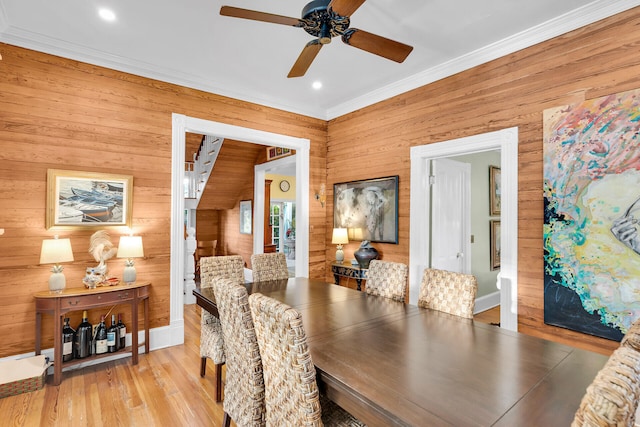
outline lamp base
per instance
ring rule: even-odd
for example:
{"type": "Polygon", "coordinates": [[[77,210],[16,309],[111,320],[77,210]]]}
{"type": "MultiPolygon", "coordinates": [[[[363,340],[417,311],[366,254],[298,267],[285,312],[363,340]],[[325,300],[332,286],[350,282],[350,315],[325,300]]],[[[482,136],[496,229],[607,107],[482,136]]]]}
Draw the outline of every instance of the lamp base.
{"type": "Polygon", "coordinates": [[[61,293],[65,289],[66,285],[66,279],[63,273],[52,273],[49,279],[49,291],[52,293],[61,293]]]}
{"type": "Polygon", "coordinates": [[[344,253],[342,245],[338,245],[337,247],[336,254],[336,262],[342,263],[344,260],[344,253]]]}
{"type": "Polygon", "coordinates": [[[123,281],[127,284],[131,284],[135,282],[136,280],[136,272],[135,267],[131,266],[127,266],[124,268],[123,275],[123,281]]]}

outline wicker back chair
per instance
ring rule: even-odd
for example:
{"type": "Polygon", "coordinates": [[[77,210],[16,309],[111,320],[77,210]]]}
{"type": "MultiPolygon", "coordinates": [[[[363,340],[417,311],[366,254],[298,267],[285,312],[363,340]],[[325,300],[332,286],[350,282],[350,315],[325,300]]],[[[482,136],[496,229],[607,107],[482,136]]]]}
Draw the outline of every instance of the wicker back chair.
{"type": "Polygon", "coordinates": [[[629,346],[622,346],[616,349],[588,387],[573,420],[572,427],[611,426],[634,426],[636,413],[640,396],[640,352],[629,346]]]}
{"type": "Polygon", "coordinates": [[[224,413],[223,426],[228,427],[232,418],[238,426],[265,426],[265,418],[264,384],[260,354],[253,323],[248,303],[248,294],[246,288],[228,279],[216,279],[213,286],[222,329],[226,361],[226,378],[224,390],[224,413]]]}
{"type": "MultiPolygon", "coordinates": [[[[225,358],[221,326],[218,318],[212,315],[205,310],[201,311],[201,337],[200,342],[201,370],[200,375],[204,378],[206,371],[206,361],[208,357],[214,361],[215,369],[216,394],[215,398],[217,403],[222,400],[222,366],[225,362],[225,358]]],[[[205,257],[200,259],[201,272],[200,270],[201,281],[200,286],[204,288],[212,287],[214,280],[222,278],[229,279],[239,284],[244,282],[244,263],[241,256],[221,256],[217,257],[205,257]]]]}
{"type": "Polygon", "coordinates": [[[637,319],[631,326],[623,338],[621,342],[621,346],[628,346],[635,349],[636,351],[640,351],[640,319],[637,319]]]}
{"type": "Polygon", "coordinates": [[[268,253],[264,254],[253,254],[251,257],[251,262],[254,282],[263,281],[279,280],[288,279],[289,274],[284,253],[268,253]]]}
{"type": "Polygon", "coordinates": [[[289,306],[259,293],[249,295],[249,302],[262,361],[265,386],[266,420],[267,425],[279,426],[283,425],[300,426],[322,426],[324,421],[327,425],[346,426],[363,426],[360,422],[334,403],[323,397],[321,409],[320,396],[316,381],[316,372],[310,354],[300,313],[289,306]]]}
{"type": "Polygon", "coordinates": [[[378,260],[371,260],[367,274],[365,292],[370,295],[382,296],[388,298],[398,301],[405,302],[408,284],[408,266],[401,263],[378,260]]]}
{"type": "Polygon", "coordinates": [[[423,274],[418,302],[418,307],[428,308],[444,312],[466,318],[473,318],[473,312],[477,290],[477,281],[475,277],[471,275],[435,269],[426,268],[423,274]]]}

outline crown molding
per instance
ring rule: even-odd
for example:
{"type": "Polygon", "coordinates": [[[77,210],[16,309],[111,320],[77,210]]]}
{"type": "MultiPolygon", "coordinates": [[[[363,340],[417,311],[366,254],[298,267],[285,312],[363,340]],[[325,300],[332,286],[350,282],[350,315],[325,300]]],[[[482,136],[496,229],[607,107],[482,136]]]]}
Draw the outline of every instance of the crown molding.
{"type": "Polygon", "coordinates": [[[103,67],[131,74],[198,90],[286,111],[316,118],[325,119],[326,111],[307,104],[295,105],[284,103],[280,100],[267,97],[252,96],[242,93],[229,90],[217,85],[201,77],[190,74],[180,70],[163,67],[114,55],[57,39],[53,39],[34,32],[28,31],[8,25],[0,3],[0,42],[103,67]]]}
{"type": "Polygon", "coordinates": [[[331,108],[327,110],[326,120],[330,120],[428,84],[499,58],[553,38],[630,9],[640,5],[640,0],[598,0],[589,4],[509,37],[401,80],[331,108]]]}
{"type": "Polygon", "coordinates": [[[201,77],[170,68],[163,68],[141,61],[136,61],[43,36],[37,33],[26,31],[9,25],[0,1],[0,41],[6,43],[144,77],[182,86],[302,115],[325,120],[333,119],[436,81],[574,30],[625,11],[640,5],[640,0],[597,0],[592,3],[519,33],[454,59],[325,110],[307,102],[290,104],[278,99],[229,90],[201,77]]]}

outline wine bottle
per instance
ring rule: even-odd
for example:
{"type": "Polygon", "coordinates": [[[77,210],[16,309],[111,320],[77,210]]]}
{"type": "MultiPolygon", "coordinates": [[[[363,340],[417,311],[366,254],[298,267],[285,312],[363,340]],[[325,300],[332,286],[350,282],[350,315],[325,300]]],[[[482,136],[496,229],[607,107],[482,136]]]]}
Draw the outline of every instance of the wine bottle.
{"type": "Polygon", "coordinates": [[[93,329],[92,325],[88,321],[88,317],[86,309],[83,313],[83,317],[82,321],[79,325],[76,332],[75,343],[75,358],[81,359],[90,356],[92,352],[92,335],[93,329]]]}
{"type": "Polygon", "coordinates": [[[107,331],[107,349],[110,354],[118,350],[119,340],[118,334],[119,328],[116,323],[115,314],[111,314],[111,324],[107,331]]]}
{"type": "Polygon", "coordinates": [[[119,313],[118,316],[118,324],[117,324],[119,328],[119,349],[124,349],[126,345],[126,327],[124,323],[122,321],[122,313],[119,313]]]}
{"type": "Polygon", "coordinates": [[[104,321],[106,316],[102,315],[101,320],[99,324],[96,329],[94,341],[95,341],[95,354],[99,355],[102,354],[107,353],[108,349],[107,348],[107,329],[104,321]]]}
{"type": "Polygon", "coordinates": [[[76,331],[71,327],[69,323],[70,319],[65,317],[64,321],[64,325],[62,330],[63,346],[62,359],[64,362],[72,360],[74,357],[74,353],[73,348],[76,336],[76,331]]]}

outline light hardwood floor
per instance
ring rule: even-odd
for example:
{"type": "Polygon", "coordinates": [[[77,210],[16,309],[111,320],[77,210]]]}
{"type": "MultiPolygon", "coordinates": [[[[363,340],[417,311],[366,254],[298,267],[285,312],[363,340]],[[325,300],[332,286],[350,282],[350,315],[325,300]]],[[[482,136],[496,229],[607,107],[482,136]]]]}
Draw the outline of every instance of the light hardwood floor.
{"type": "Polygon", "coordinates": [[[483,323],[487,323],[497,325],[499,325],[500,321],[500,306],[498,306],[488,310],[478,313],[474,315],[474,321],[483,323]]]}
{"type": "Polygon", "coordinates": [[[153,351],[146,355],[141,353],[138,365],[132,366],[128,358],[64,373],[60,387],[51,385],[52,379],[50,375],[44,388],[37,391],[0,399],[0,426],[104,426],[108,427],[123,426],[221,426],[223,412],[222,405],[214,402],[214,376],[211,362],[207,364],[207,373],[204,378],[200,378],[199,333],[200,328],[199,314],[195,305],[187,305],[185,309],[185,343],[179,346],[153,351]]]}
{"type": "MultiPolygon", "coordinates": [[[[61,386],[53,386],[50,375],[43,390],[0,399],[0,426],[138,426],[142,427],[153,426],[221,426],[223,412],[222,405],[214,402],[214,383],[213,364],[208,362],[206,378],[199,377],[200,362],[199,349],[200,314],[197,305],[187,305],[184,310],[185,326],[185,344],[141,354],[138,366],[132,366],[129,358],[97,365],[64,373],[61,386]]],[[[499,322],[499,307],[474,315],[474,320],[487,323],[499,322]]]]}

